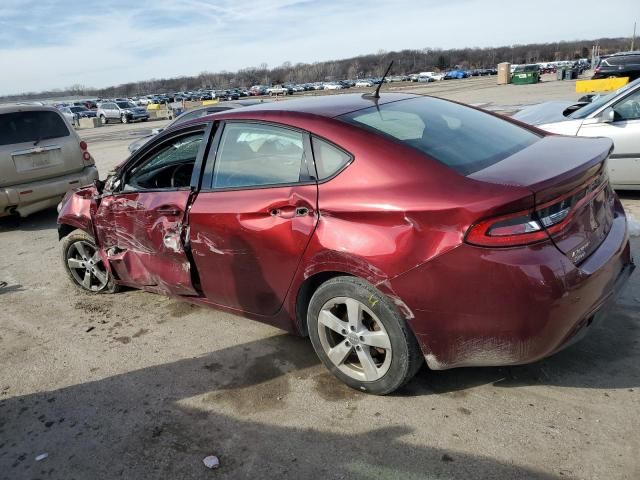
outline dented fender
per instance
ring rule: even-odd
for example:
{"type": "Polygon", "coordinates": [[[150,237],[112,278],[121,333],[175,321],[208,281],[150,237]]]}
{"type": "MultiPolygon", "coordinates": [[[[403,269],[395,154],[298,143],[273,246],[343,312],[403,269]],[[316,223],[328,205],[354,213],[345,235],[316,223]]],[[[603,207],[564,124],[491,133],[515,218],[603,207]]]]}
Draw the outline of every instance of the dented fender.
{"type": "Polygon", "coordinates": [[[61,201],[58,208],[58,217],[57,221],[58,225],[59,239],[65,236],[65,231],[63,227],[66,225],[80,229],[89,233],[96,239],[93,221],[93,217],[97,209],[98,201],[97,202],[98,193],[95,186],[91,185],[67,193],[61,201]]]}

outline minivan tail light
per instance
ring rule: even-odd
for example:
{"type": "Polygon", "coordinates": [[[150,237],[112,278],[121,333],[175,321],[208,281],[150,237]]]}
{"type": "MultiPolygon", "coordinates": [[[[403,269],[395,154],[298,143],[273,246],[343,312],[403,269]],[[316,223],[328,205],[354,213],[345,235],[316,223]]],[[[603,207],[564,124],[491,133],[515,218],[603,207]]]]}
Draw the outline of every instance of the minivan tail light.
{"type": "Polygon", "coordinates": [[[87,143],[83,140],[84,141],[80,141],[79,145],[82,151],[86,151],[88,147],[87,143]]]}

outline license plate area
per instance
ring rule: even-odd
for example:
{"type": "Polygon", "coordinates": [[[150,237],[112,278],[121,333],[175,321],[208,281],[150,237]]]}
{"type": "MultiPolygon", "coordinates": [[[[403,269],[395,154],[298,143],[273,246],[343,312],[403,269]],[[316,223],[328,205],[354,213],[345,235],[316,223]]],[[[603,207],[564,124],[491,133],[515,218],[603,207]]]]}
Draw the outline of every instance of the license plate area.
{"type": "Polygon", "coordinates": [[[60,148],[58,147],[49,147],[38,150],[34,150],[19,152],[12,154],[14,165],[17,173],[21,173],[58,166],[63,164],[63,160],[60,148]]]}

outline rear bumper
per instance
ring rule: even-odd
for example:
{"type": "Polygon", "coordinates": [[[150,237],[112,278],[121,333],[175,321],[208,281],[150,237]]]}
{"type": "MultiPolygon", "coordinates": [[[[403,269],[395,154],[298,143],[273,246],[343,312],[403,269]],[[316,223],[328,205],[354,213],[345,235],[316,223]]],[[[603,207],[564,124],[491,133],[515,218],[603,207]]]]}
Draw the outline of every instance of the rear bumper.
{"type": "Polygon", "coordinates": [[[132,121],[145,120],[149,119],[149,114],[147,113],[143,114],[128,114],[126,115],[128,120],[132,121]]]}
{"type": "Polygon", "coordinates": [[[577,267],[550,242],[524,248],[504,249],[487,249],[464,244],[441,256],[392,280],[392,289],[407,305],[414,317],[409,322],[420,343],[430,368],[441,369],[465,366],[494,366],[530,363],[553,354],[583,336],[595,320],[606,319],[607,309],[628,279],[634,268],[627,231],[626,219],[621,206],[617,202],[615,219],[607,237],[592,255],[577,267]]]}
{"type": "Polygon", "coordinates": [[[8,187],[0,187],[0,217],[10,215],[15,213],[23,217],[44,209],[56,206],[67,191],[89,184],[98,179],[99,175],[95,166],[87,166],[82,171],[67,175],[8,187]]]}

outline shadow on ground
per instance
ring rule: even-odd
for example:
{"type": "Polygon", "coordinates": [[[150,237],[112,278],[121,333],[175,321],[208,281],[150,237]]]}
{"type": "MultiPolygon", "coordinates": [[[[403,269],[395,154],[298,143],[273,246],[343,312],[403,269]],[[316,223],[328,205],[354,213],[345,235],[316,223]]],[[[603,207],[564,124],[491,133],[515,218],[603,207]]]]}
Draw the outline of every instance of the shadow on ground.
{"type": "MultiPolygon", "coordinates": [[[[20,218],[16,216],[4,217],[0,217],[0,232],[17,230],[22,231],[34,231],[56,229],[57,227],[57,212],[55,208],[50,208],[33,214],[25,218],[20,218]]],[[[57,233],[55,239],[57,242],[57,233]]]]}
{"type": "MultiPolygon", "coordinates": [[[[205,356],[147,368],[53,391],[9,398],[0,402],[1,433],[0,456],[0,479],[66,478],[210,478],[212,474],[201,463],[203,457],[213,453],[221,458],[222,468],[214,474],[216,478],[319,478],[348,478],[361,479],[384,478],[414,479],[423,478],[517,478],[548,479],[555,477],[511,464],[504,464],[485,457],[473,456],[436,448],[418,447],[403,438],[413,431],[406,427],[373,428],[361,434],[331,433],[312,428],[302,429],[258,423],[243,419],[242,412],[287,408],[286,395],[290,384],[318,362],[305,339],[282,335],[231,347],[205,356]],[[231,402],[239,415],[230,416],[219,412],[219,407],[231,402]],[[182,399],[203,404],[203,409],[185,406],[182,399]],[[35,462],[35,456],[43,452],[50,454],[46,460],[35,462]]],[[[342,400],[359,394],[333,382],[317,382],[333,392],[336,409],[344,409],[342,400]]]]}

